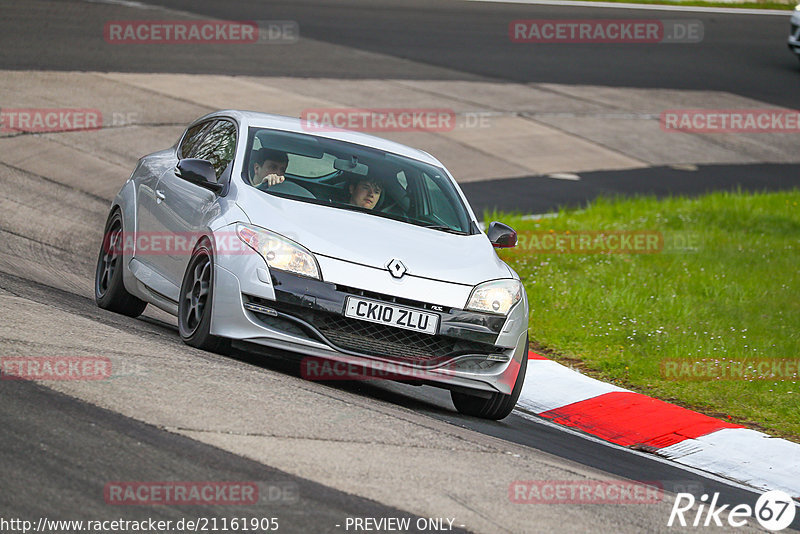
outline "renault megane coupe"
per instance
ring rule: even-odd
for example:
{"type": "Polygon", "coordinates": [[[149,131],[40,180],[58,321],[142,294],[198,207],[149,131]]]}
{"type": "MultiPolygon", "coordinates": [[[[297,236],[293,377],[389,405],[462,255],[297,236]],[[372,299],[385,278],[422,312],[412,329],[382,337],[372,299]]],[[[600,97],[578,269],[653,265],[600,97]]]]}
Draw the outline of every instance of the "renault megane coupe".
{"type": "Polygon", "coordinates": [[[292,351],[320,361],[362,371],[366,377],[376,370],[392,369],[392,377],[449,389],[455,409],[464,414],[491,419],[506,418],[518,399],[526,371],[528,347],[528,301],[518,275],[496,255],[495,248],[516,246],[517,235],[510,227],[494,222],[483,232],[458,185],[441,163],[425,152],[362,133],[315,126],[300,119],[243,111],[218,111],[192,122],[174,147],[142,157],[112,203],[97,264],[94,296],[99,307],[136,318],[149,303],[177,316],[180,336],[189,346],[225,353],[232,339],[292,351]]]}

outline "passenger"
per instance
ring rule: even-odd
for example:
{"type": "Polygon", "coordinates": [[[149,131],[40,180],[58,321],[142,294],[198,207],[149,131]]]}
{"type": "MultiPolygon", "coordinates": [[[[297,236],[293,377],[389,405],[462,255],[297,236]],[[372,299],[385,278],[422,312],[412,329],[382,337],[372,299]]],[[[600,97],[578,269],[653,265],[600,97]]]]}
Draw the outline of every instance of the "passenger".
{"type": "Polygon", "coordinates": [[[288,158],[287,154],[281,151],[265,148],[261,148],[253,153],[252,159],[254,172],[251,182],[253,186],[260,186],[269,187],[283,182],[285,179],[284,175],[288,165],[288,158]]]}
{"type": "Polygon", "coordinates": [[[349,203],[367,209],[373,209],[380,199],[382,191],[382,187],[376,180],[364,177],[352,181],[349,187],[350,195],[350,199],[349,203]]]}

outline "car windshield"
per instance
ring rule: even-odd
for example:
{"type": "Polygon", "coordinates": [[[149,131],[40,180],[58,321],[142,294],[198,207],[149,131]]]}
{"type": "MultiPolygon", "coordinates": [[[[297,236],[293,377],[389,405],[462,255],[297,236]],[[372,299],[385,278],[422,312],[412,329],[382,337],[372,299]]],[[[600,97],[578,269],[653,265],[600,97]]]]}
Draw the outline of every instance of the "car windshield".
{"type": "Polygon", "coordinates": [[[247,158],[243,173],[243,181],[268,194],[330,206],[334,208],[365,212],[375,216],[392,219],[445,232],[460,234],[475,233],[467,210],[449,177],[443,169],[415,160],[369,147],[304,134],[252,127],[249,132],[247,158]],[[282,172],[285,180],[276,179],[282,172]]]}

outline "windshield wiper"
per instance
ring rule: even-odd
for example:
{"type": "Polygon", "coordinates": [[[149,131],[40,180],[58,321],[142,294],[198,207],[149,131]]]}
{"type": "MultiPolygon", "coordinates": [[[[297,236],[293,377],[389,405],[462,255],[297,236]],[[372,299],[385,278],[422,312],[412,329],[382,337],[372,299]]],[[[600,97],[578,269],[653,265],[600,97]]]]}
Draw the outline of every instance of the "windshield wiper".
{"type": "Polygon", "coordinates": [[[426,225],[423,227],[427,228],[442,231],[459,235],[468,235],[466,232],[449,227],[450,226],[432,224],[434,225],[426,225]]]}

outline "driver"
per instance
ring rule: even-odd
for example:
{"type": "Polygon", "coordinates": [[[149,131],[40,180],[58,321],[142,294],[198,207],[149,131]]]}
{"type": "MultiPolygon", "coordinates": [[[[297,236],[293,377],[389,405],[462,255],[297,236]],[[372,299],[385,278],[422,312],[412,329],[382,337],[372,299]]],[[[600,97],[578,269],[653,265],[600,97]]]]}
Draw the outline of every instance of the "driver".
{"type": "Polygon", "coordinates": [[[252,185],[257,186],[264,185],[268,187],[281,183],[285,180],[284,175],[288,165],[288,158],[287,154],[281,151],[265,148],[261,148],[253,153],[252,159],[253,163],[253,177],[251,180],[252,185]]]}
{"type": "Polygon", "coordinates": [[[373,209],[380,199],[382,192],[382,186],[374,179],[363,177],[352,181],[349,186],[350,196],[349,203],[367,209],[373,209]]]}

